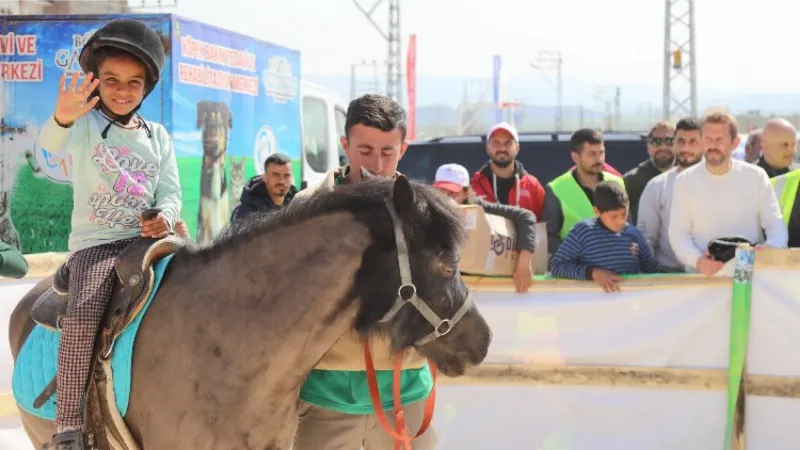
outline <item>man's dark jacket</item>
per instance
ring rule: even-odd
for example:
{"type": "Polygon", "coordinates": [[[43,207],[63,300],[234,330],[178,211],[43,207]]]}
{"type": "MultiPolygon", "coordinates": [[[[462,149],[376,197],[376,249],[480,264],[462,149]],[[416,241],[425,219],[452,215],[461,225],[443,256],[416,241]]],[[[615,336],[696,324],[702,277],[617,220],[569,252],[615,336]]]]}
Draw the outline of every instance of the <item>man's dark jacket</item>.
{"type": "Polygon", "coordinates": [[[275,204],[267,191],[265,182],[261,176],[255,176],[250,179],[242,192],[240,199],[240,205],[235,208],[231,217],[231,221],[239,220],[253,213],[264,213],[272,211],[289,204],[293,197],[298,191],[292,184],[285,198],[283,205],[280,206],[275,204]]]}
{"type": "Polygon", "coordinates": [[[650,180],[663,172],[655,166],[652,159],[647,159],[636,167],[627,172],[623,177],[625,187],[629,200],[629,217],[628,221],[635,226],[638,215],[638,208],[641,197],[645,187],[650,180]]]}
{"type": "Polygon", "coordinates": [[[773,178],[787,173],[792,169],[788,168],[778,169],[774,168],[768,164],[762,155],[756,164],[757,165],[765,170],[769,178],[773,178]]]}

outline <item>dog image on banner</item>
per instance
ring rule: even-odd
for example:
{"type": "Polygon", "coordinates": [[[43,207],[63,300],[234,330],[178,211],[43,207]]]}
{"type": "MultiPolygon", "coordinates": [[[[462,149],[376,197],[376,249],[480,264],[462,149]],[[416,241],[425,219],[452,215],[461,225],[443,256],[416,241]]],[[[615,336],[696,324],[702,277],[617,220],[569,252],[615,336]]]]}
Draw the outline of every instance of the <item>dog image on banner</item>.
{"type": "Polygon", "coordinates": [[[198,215],[197,242],[207,242],[220,232],[228,221],[229,211],[228,183],[226,172],[226,156],[229,132],[232,127],[232,115],[227,103],[216,101],[199,101],[197,105],[197,128],[202,129],[202,138],[203,152],[200,197],[198,215]]]}

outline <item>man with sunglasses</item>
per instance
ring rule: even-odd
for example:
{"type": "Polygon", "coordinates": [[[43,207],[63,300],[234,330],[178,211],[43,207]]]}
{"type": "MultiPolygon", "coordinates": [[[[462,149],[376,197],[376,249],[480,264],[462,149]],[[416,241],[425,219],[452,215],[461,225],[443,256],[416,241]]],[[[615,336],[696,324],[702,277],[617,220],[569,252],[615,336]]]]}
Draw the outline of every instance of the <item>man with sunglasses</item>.
{"type": "Polygon", "coordinates": [[[630,206],[629,220],[635,225],[638,217],[638,208],[641,196],[647,183],[656,176],[673,167],[675,162],[674,141],[675,125],[668,121],[658,121],[651,129],[647,137],[647,150],[650,157],[635,168],[626,173],[623,177],[625,188],[629,196],[630,206]]]}
{"type": "Polygon", "coordinates": [[[762,131],[761,147],[763,152],[757,164],[765,170],[770,179],[788,173],[797,156],[797,130],[791,123],[784,119],[779,118],[769,119],[762,131]]]}

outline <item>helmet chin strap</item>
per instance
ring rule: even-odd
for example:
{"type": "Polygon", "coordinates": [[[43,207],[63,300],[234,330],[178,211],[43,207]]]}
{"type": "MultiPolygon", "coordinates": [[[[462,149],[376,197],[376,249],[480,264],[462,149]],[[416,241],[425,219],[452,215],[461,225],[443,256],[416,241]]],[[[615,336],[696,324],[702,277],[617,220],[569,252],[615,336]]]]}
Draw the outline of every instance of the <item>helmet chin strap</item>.
{"type": "Polygon", "coordinates": [[[132,111],[124,115],[117,115],[105,104],[101,98],[96,107],[101,109],[104,105],[106,109],[102,111],[108,116],[112,116],[108,124],[101,133],[102,138],[106,139],[109,130],[114,123],[119,123],[124,126],[128,124],[134,116],[138,116],[140,118],[142,125],[146,132],[148,137],[152,136],[151,132],[146,123],[136,112],[142,107],[143,101],[138,104],[132,111]]]}
{"type": "Polygon", "coordinates": [[[112,117],[108,124],[101,133],[102,138],[106,140],[109,130],[114,123],[118,123],[124,126],[127,125],[134,116],[138,116],[146,133],[148,138],[152,137],[152,133],[145,120],[137,112],[142,106],[144,101],[152,91],[152,89],[147,90],[139,104],[131,111],[127,114],[123,115],[118,115],[114,113],[108,105],[106,105],[99,93],[99,89],[96,89],[92,96],[98,96],[100,99],[95,107],[95,108],[100,110],[108,117],[112,117]]]}

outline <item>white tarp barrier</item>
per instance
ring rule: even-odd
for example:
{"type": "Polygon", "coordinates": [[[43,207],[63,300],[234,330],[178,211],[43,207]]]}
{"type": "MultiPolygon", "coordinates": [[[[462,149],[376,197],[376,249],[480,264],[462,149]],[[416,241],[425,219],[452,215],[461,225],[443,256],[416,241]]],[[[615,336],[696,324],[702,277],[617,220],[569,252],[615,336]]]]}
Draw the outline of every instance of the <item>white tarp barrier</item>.
{"type": "MultiPolygon", "coordinates": [[[[726,394],[722,391],[681,391],[591,387],[524,387],[484,386],[470,385],[466,386],[442,386],[437,393],[437,411],[433,422],[440,436],[439,450],[473,449],[548,450],[721,450],[725,423],[726,394]]],[[[775,449],[787,447],[753,446],[752,449],[775,449]]]]}
{"type": "MultiPolygon", "coordinates": [[[[622,293],[606,294],[590,284],[544,281],[528,294],[510,293],[511,281],[504,280],[472,287],[473,296],[493,329],[494,339],[486,364],[501,364],[711,369],[725,370],[728,366],[731,305],[731,283],[707,284],[693,282],[623,288],[622,293]]],[[[434,425],[440,441],[439,449],[626,450],[658,449],[705,450],[723,449],[727,395],[725,390],[636,387],[502,384],[488,381],[480,384],[439,384],[434,425]]],[[[800,266],[755,270],[747,373],[800,377],[800,266]]],[[[800,414],[800,399],[759,397],[747,396],[746,423],[746,450],[800,449],[800,427],[795,423],[800,414]]],[[[0,284],[0,330],[7,330],[8,315],[24,289],[0,284]]],[[[7,343],[0,351],[0,396],[10,388],[11,361],[7,343]]],[[[10,431],[1,429],[5,422],[0,420],[0,448],[11,448],[10,431]]]]}
{"type": "MultiPolygon", "coordinates": [[[[710,369],[728,369],[732,284],[638,287],[610,295],[583,285],[546,284],[544,288],[528,294],[473,289],[473,294],[495,335],[486,364],[508,364],[710,369]]],[[[440,449],[495,448],[558,450],[722,449],[726,427],[727,391],[719,390],[553,385],[523,386],[492,382],[488,384],[441,385],[437,394],[437,412],[434,422],[440,435],[440,449]]],[[[756,268],[753,281],[751,322],[747,373],[800,377],[800,267],[756,268]]],[[[800,399],[751,396],[747,396],[745,438],[746,450],[767,450],[800,448],[800,428],[794,423],[800,412],[800,399]]]]}
{"type": "MultiPolygon", "coordinates": [[[[494,337],[487,363],[567,365],[720,368],[727,368],[731,288],[725,286],[661,288],[606,294],[598,289],[593,291],[534,293],[523,295],[510,292],[473,292],[478,305],[492,327],[494,337]]],[[[441,449],[485,448],[568,449],[721,449],[725,426],[726,395],[724,391],[686,391],[580,386],[514,386],[469,384],[439,387],[435,424],[442,434],[441,449]]]]}
{"type": "MultiPolygon", "coordinates": [[[[800,265],[794,270],[756,270],[754,274],[752,297],[753,301],[751,317],[749,350],[748,355],[748,373],[790,376],[800,376],[800,265]]],[[[800,448],[799,442],[796,448],[800,448]]]]}
{"type": "Polygon", "coordinates": [[[590,291],[517,294],[512,292],[474,291],[475,300],[491,326],[494,336],[487,363],[522,364],[528,363],[574,365],[727,368],[731,288],[727,286],[683,287],[625,291],[609,295],[598,289],[590,291]]]}

